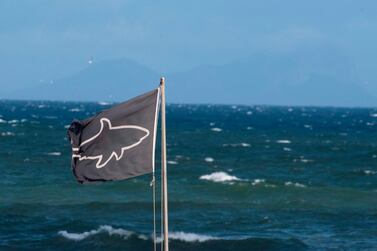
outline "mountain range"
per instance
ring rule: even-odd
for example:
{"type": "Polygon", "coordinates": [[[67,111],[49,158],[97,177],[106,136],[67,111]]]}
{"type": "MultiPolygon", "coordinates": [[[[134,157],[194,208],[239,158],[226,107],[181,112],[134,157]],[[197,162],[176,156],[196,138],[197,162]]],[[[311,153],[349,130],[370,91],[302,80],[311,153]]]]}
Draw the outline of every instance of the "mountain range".
{"type": "MultiPolygon", "coordinates": [[[[281,53],[265,52],[256,54],[222,65],[205,65],[186,71],[165,74],[167,87],[167,100],[171,103],[200,103],[233,104],[305,105],[334,106],[377,106],[377,98],[368,92],[360,85],[361,81],[356,69],[351,60],[343,54],[332,50],[307,50],[281,53]]],[[[156,87],[162,74],[154,71],[146,66],[125,58],[90,63],[84,70],[50,83],[41,84],[12,93],[6,98],[36,100],[109,101],[121,101],[156,87]]]]}

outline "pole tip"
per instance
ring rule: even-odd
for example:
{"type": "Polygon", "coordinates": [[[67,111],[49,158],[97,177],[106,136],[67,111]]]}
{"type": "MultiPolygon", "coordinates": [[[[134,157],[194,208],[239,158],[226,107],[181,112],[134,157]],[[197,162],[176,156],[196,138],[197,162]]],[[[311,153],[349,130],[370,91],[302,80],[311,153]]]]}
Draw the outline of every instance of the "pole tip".
{"type": "Polygon", "coordinates": [[[165,79],[166,78],[162,77],[160,79],[160,85],[164,85],[165,83],[165,79]]]}

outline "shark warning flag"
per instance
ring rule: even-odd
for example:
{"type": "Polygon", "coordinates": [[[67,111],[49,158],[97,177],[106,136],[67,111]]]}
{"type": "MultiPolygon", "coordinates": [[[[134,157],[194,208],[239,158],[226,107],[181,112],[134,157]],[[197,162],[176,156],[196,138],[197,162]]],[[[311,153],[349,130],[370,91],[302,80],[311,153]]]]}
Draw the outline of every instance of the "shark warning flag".
{"type": "Polygon", "coordinates": [[[68,130],[68,134],[72,147],[72,166],[73,172],[78,182],[83,183],[97,181],[105,181],[126,179],[152,172],[154,169],[154,157],[160,90],[159,88],[134,98],[128,101],[101,112],[95,116],[82,121],[74,120],[68,130]]]}

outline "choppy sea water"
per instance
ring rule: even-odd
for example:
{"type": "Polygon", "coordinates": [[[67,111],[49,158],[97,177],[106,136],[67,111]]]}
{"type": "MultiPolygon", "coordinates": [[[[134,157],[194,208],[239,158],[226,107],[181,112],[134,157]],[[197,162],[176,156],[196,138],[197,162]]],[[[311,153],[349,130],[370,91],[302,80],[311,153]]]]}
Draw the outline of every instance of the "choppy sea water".
{"type": "MultiPolygon", "coordinates": [[[[169,183],[170,232],[171,250],[377,250],[377,109],[245,106],[169,105],[167,109],[167,128],[169,183]]],[[[0,250],[152,250],[152,192],[149,185],[152,177],[148,175],[124,181],[83,185],[76,183],[70,169],[71,151],[66,136],[66,128],[74,118],[83,119],[111,106],[106,104],[88,103],[0,101],[0,250]]]]}

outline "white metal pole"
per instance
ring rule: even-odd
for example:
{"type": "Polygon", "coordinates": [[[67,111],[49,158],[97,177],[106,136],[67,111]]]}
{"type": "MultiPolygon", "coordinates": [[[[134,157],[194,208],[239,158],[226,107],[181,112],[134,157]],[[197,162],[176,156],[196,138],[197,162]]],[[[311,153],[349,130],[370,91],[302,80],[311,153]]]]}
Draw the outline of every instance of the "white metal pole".
{"type": "Polygon", "coordinates": [[[163,243],[164,247],[164,251],[169,251],[168,228],[168,207],[167,180],[167,176],[166,153],[166,127],[165,104],[165,80],[163,77],[160,79],[161,97],[161,154],[162,154],[161,158],[161,162],[162,168],[161,172],[163,200],[163,221],[164,241],[163,243]]]}

